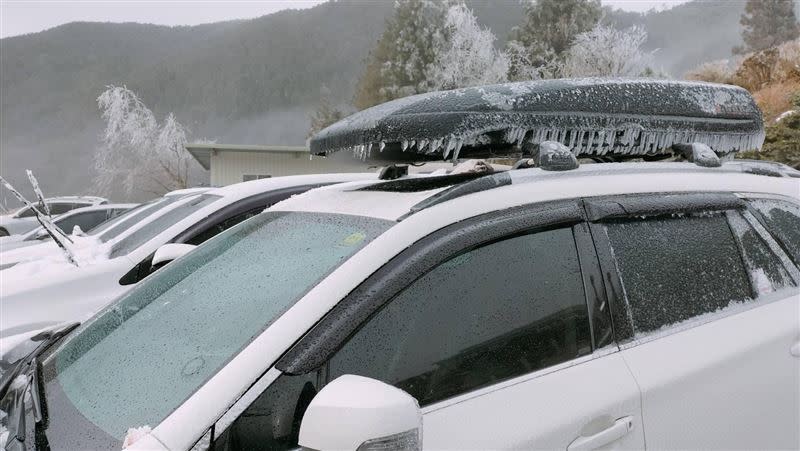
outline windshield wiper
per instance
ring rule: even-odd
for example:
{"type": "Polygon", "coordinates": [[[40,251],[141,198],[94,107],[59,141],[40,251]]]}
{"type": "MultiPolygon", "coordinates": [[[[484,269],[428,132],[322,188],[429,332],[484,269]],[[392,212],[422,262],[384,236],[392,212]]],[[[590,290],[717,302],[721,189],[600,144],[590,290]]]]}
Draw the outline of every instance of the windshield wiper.
{"type": "Polygon", "coordinates": [[[43,414],[46,410],[45,400],[41,396],[43,389],[40,379],[41,364],[37,357],[64,336],[76,328],[81,323],[73,323],[55,331],[49,331],[38,334],[30,339],[36,341],[43,341],[29,355],[19,361],[13,370],[7,373],[8,377],[4,379],[0,392],[0,400],[4,400],[9,395],[13,396],[10,405],[7,422],[8,437],[4,447],[5,451],[23,450],[26,435],[25,400],[26,393],[30,390],[31,404],[38,433],[38,425],[43,421],[43,414]],[[15,383],[21,376],[25,381],[15,383]]]}

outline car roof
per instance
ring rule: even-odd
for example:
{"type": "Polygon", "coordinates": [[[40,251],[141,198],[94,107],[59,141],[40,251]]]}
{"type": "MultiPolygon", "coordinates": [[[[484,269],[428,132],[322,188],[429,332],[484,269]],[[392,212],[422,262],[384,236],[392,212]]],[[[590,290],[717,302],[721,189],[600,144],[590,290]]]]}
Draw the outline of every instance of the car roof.
{"type": "Polygon", "coordinates": [[[787,172],[767,170],[775,164],[761,165],[753,161],[744,162],[731,161],[716,168],[701,167],[689,162],[655,162],[583,164],[576,169],[567,171],[547,171],[540,168],[512,170],[455,181],[452,176],[432,177],[408,176],[398,180],[373,182],[361,181],[316,189],[291,198],[273,206],[270,210],[320,212],[366,216],[398,221],[422,209],[442,205],[481,194],[502,196],[508,191],[502,188],[513,185],[532,192],[530,203],[564,198],[566,182],[571,187],[569,191],[573,197],[589,197],[601,194],[649,193],[686,191],[717,192],[762,192],[800,198],[800,173],[782,164],[781,169],[787,172]],[[433,183],[436,179],[442,180],[440,184],[433,183]]]}
{"type": "Polygon", "coordinates": [[[56,197],[45,198],[45,202],[55,202],[74,201],[89,202],[94,203],[105,202],[109,201],[105,198],[94,196],[58,196],[56,197]]]}
{"type": "Polygon", "coordinates": [[[122,209],[130,209],[135,207],[140,204],[134,203],[118,203],[116,204],[109,204],[93,205],[79,208],[71,210],[60,215],[56,218],[68,217],[78,213],[85,212],[101,210],[122,209]]]}
{"type": "Polygon", "coordinates": [[[207,194],[229,197],[243,198],[275,190],[310,185],[333,184],[363,180],[367,180],[378,181],[378,173],[335,173],[333,174],[317,174],[286,176],[262,179],[238,183],[218,188],[211,189],[205,192],[207,194]]]}
{"type": "Polygon", "coordinates": [[[175,190],[165,193],[163,197],[176,196],[182,196],[192,194],[196,194],[205,192],[210,190],[214,188],[208,187],[191,187],[193,188],[188,188],[175,190]]]}

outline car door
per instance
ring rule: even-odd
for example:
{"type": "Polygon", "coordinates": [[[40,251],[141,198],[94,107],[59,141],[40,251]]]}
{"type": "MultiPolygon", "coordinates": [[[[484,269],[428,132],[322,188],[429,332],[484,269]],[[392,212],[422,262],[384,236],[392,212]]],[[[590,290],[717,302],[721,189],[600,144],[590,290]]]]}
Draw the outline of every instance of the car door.
{"type": "Polygon", "coordinates": [[[613,342],[608,305],[587,225],[575,201],[542,206],[518,208],[465,221],[433,234],[404,252],[348,296],[275,366],[291,377],[322,372],[322,379],[328,382],[343,374],[356,374],[381,380],[405,390],[417,399],[424,411],[424,448],[436,449],[591,448],[597,447],[640,448],[644,446],[640,417],[639,390],[613,342]]]}
{"type": "Polygon", "coordinates": [[[599,254],[609,256],[604,269],[612,267],[625,302],[616,303],[615,322],[623,357],[642,391],[642,410],[647,448],[660,449],[799,448],[800,439],[800,360],[790,352],[800,337],[800,303],[797,271],[779,245],[768,235],[742,201],[731,194],[630,196],[588,202],[599,254]]]}

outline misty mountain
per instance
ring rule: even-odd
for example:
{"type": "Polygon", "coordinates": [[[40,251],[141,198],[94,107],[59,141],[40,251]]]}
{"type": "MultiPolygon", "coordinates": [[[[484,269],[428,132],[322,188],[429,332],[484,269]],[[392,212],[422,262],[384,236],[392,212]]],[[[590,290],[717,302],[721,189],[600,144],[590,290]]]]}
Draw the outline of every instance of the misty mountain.
{"type": "MultiPolygon", "coordinates": [[[[190,27],[172,27],[127,23],[71,23],[39,33],[0,39],[0,174],[25,187],[23,169],[33,169],[49,195],[90,192],[92,157],[102,126],[95,99],[110,84],[125,85],[134,90],[160,118],[172,111],[191,130],[193,138],[215,139],[220,142],[263,144],[302,144],[322,85],[328,86],[336,103],[349,104],[365,58],[379,37],[393,4],[389,1],[338,0],[304,10],[289,10],[250,20],[230,21],[190,27]]],[[[605,19],[621,27],[642,24],[650,34],[647,48],[658,49],[658,59],[664,70],[676,77],[703,61],[728,57],[732,47],[740,43],[738,22],[743,1],[694,1],[665,11],[640,14],[609,11],[605,19]]],[[[523,15],[523,5],[518,1],[468,0],[480,22],[494,31],[501,44],[523,15]]]]}

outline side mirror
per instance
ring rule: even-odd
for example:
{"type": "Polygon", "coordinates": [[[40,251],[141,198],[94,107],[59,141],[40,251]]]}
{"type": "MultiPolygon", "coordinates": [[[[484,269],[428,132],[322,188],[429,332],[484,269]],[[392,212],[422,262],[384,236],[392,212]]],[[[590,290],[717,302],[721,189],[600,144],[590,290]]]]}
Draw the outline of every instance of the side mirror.
{"type": "Polygon", "coordinates": [[[314,398],[304,414],[299,433],[299,445],[307,449],[322,450],[356,450],[360,451],[379,450],[420,450],[422,445],[422,415],[417,401],[404,391],[373,379],[352,375],[343,375],[326,385],[314,398]]]}
{"type": "Polygon", "coordinates": [[[165,263],[176,259],[184,255],[192,250],[196,247],[195,245],[175,243],[169,243],[163,245],[157,249],[152,260],[151,265],[154,266],[161,263],[165,263]]]}

